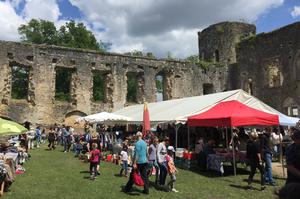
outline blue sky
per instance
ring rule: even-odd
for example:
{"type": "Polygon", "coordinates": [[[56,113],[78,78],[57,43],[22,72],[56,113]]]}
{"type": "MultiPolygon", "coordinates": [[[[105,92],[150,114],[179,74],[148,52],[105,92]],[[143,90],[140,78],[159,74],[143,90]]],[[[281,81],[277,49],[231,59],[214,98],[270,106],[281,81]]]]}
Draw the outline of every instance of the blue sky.
{"type": "Polygon", "coordinates": [[[300,6],[300,0],[286,0],[283,5],[276,8],[274,8],[267,13],[259,17],[257,21],[255,23],[257,27],[257,32],[268,32],[286,25],[296,22],[300,20],[300,17],[292,17],[291,13],[295,5],[296,6],[300,6]]]}
{"type": "Polygon", "coordinates": [[[83,22],[96,36],[99,41],[112,42],[111,51],[121,53],[136,50],[147,52],[152,52],[159,57],[163,57],[170,53],[175,57],[183,58],[189,55],[197,54],[197,31],[198,31],[214,23],[225,21],[237,21],[241,20],[253,23],[257,26],[257,32],[268,32],[286,25],[300,20],[300,0],[77,0],[76,0],[0,0],[0,23],[3,24],[0,33],[0,39],[7,40],[19,41],[20,37],[17,31],[18,26],[27,22],[33,18],[38,18],[53,21],[57,27],[72,19],[78,22],[83,22]]]}

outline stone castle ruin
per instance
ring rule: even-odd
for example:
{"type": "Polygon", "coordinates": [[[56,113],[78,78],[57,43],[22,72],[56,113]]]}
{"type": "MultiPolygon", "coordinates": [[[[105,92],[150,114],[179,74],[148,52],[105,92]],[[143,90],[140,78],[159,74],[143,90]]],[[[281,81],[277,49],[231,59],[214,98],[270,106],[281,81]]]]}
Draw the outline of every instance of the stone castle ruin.
{"type": "Polygon", "coordinates": [[[103,111],[114,111],[128,105],[159,101],[206,94],[240,88],[256,96],[277,109],[293,116],[298,116],[298,110],[300,87],[300,23],[295,23],[269,33],[263,33],[256,35],[256,29],[254,25],[236,22],[223,22],[209,27],[198,33],[199,43],[199,58],[212,63],[210,67],[203,67],[189,62],[122,55],[113,53],[101,53],[94,51],[52,46],[0,41],[0,116],[5,117],[21,122],[27,120],[37,124],[46,124],[61,123],[75,116],[82,116],[103,111]],[[57,82],[58,78],[63,79],[63,84],[68,85],[61,89],[57,82]],[[61,100],[60,95],[68,96],[66,100],[61,100]],[[216,67],[214,63],[217,63],[223,67],[216,67]],[[17,90],[20,95],[15,95],[17,90]]]}

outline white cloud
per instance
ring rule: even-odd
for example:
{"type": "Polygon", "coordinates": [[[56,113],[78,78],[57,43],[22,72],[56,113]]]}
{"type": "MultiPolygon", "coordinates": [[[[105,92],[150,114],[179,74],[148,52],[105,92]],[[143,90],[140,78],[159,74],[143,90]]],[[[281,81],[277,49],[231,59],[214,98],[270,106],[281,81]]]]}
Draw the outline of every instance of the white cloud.
{"type": "Polygon", "coordinates": [[[0,20],[1,28],[0,35],[0,39],[4,40],[8,40],[15,41],[19,40],[18,29],[17,31],[18,27],[25,21],[21,17],[17,15],[14,9],[14,5],[9,2],[10,1],[2,2],[0,0],[0,20]]]}
{"type": "Polygon", "coordinates": [[[295,18],[299,16],[300,16],[300,6],[294,6],[293,10],[291,11],[291,15],[294,19],[295,18]]]}
{"type": "Polygon", "coordinates": [[[27,19],[31,19],[33,18],[38,19],[42,19],[51,21],[55,22],[58,21],[59,17],[61,14],[56,0],[46,0],[48,1],[42,0],[26,0],[26,3],[23,12],[24,17],[27,19]]]}
{"type": "MultiPolygon", "coordinates": [[[[269,11],[271,8],[282,5],[284,0],[225,0],[162,0],[88,0],[69,0],[71,4],[77,7],[83,14],[83,18],[73,20],[80,21],[86,24],[87,28],[93,31],[99,40],[111,42],[113,44],[111,51],[118,52],[125,52],[133,50],[140,50],[146,52],[151,52],[160,57],[166,56],[169,51],[173,56],[181,58],[193,54],[197,54],[198,43],[197,40],[197,32],[211,24],[223,21],[231,21],[242,20],[251,22],[255,22],[259,16],[269,11]]],[[[33,18],[43,19],[53,21],[58,28],[67,21],[60,19],[61,13],[58,4],[59,0],[0,0],[0,22],[2,27],[0,33],[0,39],[11,40],[18,40],[19,36],[17,30],[20,24],[24,23],[33,18]],[[22,2],[25,4],[20,17],[16,12],[22,2]]]]}
{"type": "Polygon", "coordinates": [[[222,21],[235,21],[239,20],[255,22],[259,16],[267,12],[272,8],[283,4],[284,0],[225,0],[187,0],[128,0],[124,1],[116,0],[89,0],[89,4],[84,0],[69,0],[71,4],[79,8],[85,16],[85,20],[92,24],[98,38],[105,41],[109,41],[113,43],[112,50],[120,52],[143,49],[145,51],[149,51],[159,56],[166,56],[169,50],[174,56],[183,57],[193,54],[197,54],[197,31],[208,26],[208,25],[222,21]],[[105,27],[105,32],[96,30],[99,27],[105,27]]]}

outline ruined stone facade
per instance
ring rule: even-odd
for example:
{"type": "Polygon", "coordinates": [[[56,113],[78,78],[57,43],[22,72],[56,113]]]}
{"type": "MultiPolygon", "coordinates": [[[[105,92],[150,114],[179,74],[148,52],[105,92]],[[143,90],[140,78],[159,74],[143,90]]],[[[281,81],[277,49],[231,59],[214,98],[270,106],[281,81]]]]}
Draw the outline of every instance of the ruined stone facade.
{"type": "Polygon", "coordinates": [[[299,116],[298,110],[300,103],[300,24],[299,22],[281,28],[268,33],[262,33],[244,40],[237,46],[237,64],[235,67],[237,79],[232,88],[241,88],[245,90],[250,90],[256,96],[278,110],[292,116],[299,116]]]}
{"type": "Polygon", "coordinates": [[[217,63],[218,67],[200,67],[187,62],[137,57],[111,53],[106,53],[61,47],[0,41],[0,116],[10,118],[19,122],[28,120],[36,124],[44,124],[63,123],[66,119],[76,116],[80,116],[105,111],[113,111],[134,103],[155,102],[157,90],[156,79],[158,75],[162,77],[163,87],[163,99],[166,100],[199,95],[241,88],[257,97],[278,110],[293,116],[299,116],[298,110],[300,102],[300,23],[292,24],[269,33],[255,34],[256,29],[254,25],[237,22],[224,22],[210,26],[198,33],[199,43],[199,55],[200,59],[217,63]],[[28,90],[26,98],[21,100],[13,99],[12,94],[12,66],[23,66],[29,71],[28,78],[28,90]],[[69,101],[59,101],[55,99],[56,87],[56,73],[58,67],[71,70],[70,95],[69,101]],[[93,97],[93,71],[102,72],[104,79],[104,99],[96,102],[93,97]],[[127,80],[128,74],[133,74],[136,79],[136,91],[135,102],[127,102],[127,80]]]}
{"type": "Polygon", "coordinates": [[[137,87],[136,103],[151,102],[156,102],[156,86],[155,78],[158,73],[163,76],[163,83],[164,87],[163,92],[164,100],[199,95],[203,95],[203,83],[214,85],[210,92],[216,92],[223,91],[227,80],[224,74],[226,72],[225,68],[212,68],[204,71],[201,67],[186,62],[162,60],[128,56],[117,54],[105,53],[60,47],[41,45],[36,45],[12,42],[0,41],[0,116],[7,117],[19,122],[30,121],[36,124],[45,124],[62,123],[67,118],[77,115],[85,115],[105,111],[114,111],[130,104],[126,101],[127,89],[127,74],[132,73],[136,74],[137,80],[137,87]],[[29,79],[28,88],[28,95],[26,99],[18,100],[12,98],[12,66],[14,65],[25,67],[29,68],[29,79]],[[57,101],[55,98],[55,85],[56,71],[57,67],[70,69],[72,72],[70,87],[70,101],[57,101]],[[97,102],[93,100],[93,78],[92,74],[95,70],[101,72],[105,77],[105,96],[103,101],[97,102]]]}
{"type": "Polygon", "coordinates": [[[224,22],[211,26],[199,33],[199,54],[200,58],[222,62],[228,69],[228,77],[227,88],[231,90],[241,88],[278,110],[286,114],[293,116],[299,116],[298,110],[300,103],[300,23],[294,23],[268,33],[255,34],[255,25],[235,22],[224,22]],[[216,49],[218,60],[216,57],[216,49]]]}

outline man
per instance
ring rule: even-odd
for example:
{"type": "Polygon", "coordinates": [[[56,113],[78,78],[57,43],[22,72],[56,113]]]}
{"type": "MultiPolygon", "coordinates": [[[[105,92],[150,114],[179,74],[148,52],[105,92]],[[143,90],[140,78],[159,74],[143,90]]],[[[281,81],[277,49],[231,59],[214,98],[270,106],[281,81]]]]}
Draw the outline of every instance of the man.
{"type": "Polygon", "coordinates": [[[287,148],[286,157],[287,166],[288,176],[286,182],[286,184],[293,183],[300,183],[300,130],[299,130],[295,128],[293,129],[292,130],[292,138],[294,142],[294,143],[287,148]]]}
{"type": "Polygon", "coordinates": [[[260,172],[261,176],[261,190],[263,190],[265,189],[265,185],[264,183],[265,179],[264,174],[264,168],[263,168],[261,156],[259,142],[257,139],[258,139],[258,135],[256,132],[252,132],[250,135],[250,139],[247,144],[247,157],[249,160],[251,171],[248,180],[248,189],[252,190],[253,188],[251,184],[252,184],[253,178],[256,172],[257,167],[258,168],[260,172]]]}
{"type": "Polygon", "coordinates": [[[37,145],[36,143],[37,147],[38,149],[41,142],[41,135],[40,126],[38,126],[37,125],[35,134],[37,145]]]}
{"type": "Polygon", "coordinates": [[[268,128],[266,128],[262,138],[262,145],[263,157],[265,164],[265,182],[272,186],[274,186],[276,185],[274,179],[273,181],[272,172],[272,149],[271,136],[272,130],[269,126],[268,128]]]}
{"type": "Polygon", "coordinates": [[[69,152],[71,141],[71,136],[69,127],[65,127],[63,124],[62,133],[64,146],[64,150],[65,154],[67,152],[69,152]]]}
{"type": "Polygon", "coordinates": [[[133,174],[134,174],[134,170],[138,170],[144,182],[144,188],[143,193],[145,194],[149,194],[149,183],[147,173],[148,166],[147,159],[147,145],[145,141],[143,140],[142,139],[143,134],[140,132],[139,131],[136,135],[138,140],[137,141],[135,145],[134,153],[133,158],[133,169],[130,175],[129,181],[127,183],[124,189],[124,192],[130,192],[134,183],[133,174]]]}

